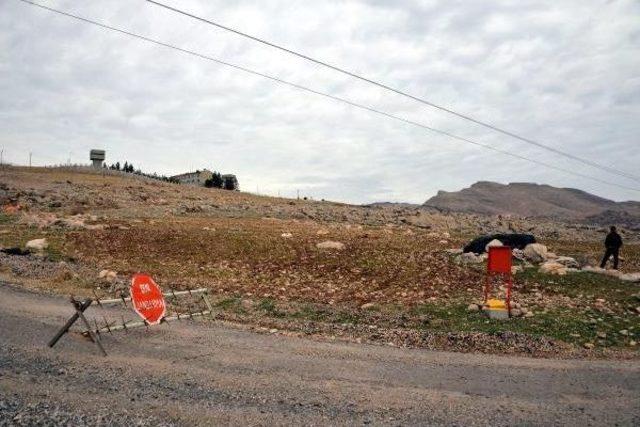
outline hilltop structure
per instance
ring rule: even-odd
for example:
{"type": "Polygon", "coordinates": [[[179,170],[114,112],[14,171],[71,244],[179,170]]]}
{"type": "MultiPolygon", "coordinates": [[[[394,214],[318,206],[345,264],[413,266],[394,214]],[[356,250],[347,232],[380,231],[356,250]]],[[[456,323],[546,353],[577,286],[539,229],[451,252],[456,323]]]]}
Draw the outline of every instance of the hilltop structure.
{"type": "Polygon", "coordinates": [[[92,166],[95,168],[102,168],[103,164],[103,162],[105,159],[105,150],[93,149],[91,150],[90,151],[90,159],[92,162],[92,166]]]}
{"type": "Polygon", "coordinates": [[[169,178],[176,181],[181,184],[185,184],[199,186],[204,186],[206,181],[213,176],[213,172],[207,169],[197,170],[194,172],[189,172],[177,175],[171,177],[169,178]]]}
{"type": "MultiPolygon", "coordinates": [[[[188,172],[170,177],[170,179],[182,184],[198,186],[208,186],[207,181],[211,180],[215,173],[207,169],[197,170],[194,172],[188,172]]],[[[239,183],[235,174],[225,174],[219,175],[222,181],[220,187],[229,190],[235,190],[239,191],[239,183]]]]}

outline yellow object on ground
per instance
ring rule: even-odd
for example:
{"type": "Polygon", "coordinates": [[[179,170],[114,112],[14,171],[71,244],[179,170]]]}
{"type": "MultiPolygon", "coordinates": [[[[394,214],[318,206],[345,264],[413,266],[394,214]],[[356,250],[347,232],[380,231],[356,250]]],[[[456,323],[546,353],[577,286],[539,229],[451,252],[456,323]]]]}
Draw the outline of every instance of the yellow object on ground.
{"type": "Polygon", "coordinates": [[[486,303],[489,309],[502,309],[506,310],[506,305],[505,301],[496,299],[489,299],[486,303]]]}
{"type": "Polygon", "coordinates": [[[484,310],[485,314],[487,314],[489,318],[500,319],[508,319],[509,317],[508,310],[507,312],[506,302],[502,300],[493,299],[489,299],[484,306],[484,310]]]}

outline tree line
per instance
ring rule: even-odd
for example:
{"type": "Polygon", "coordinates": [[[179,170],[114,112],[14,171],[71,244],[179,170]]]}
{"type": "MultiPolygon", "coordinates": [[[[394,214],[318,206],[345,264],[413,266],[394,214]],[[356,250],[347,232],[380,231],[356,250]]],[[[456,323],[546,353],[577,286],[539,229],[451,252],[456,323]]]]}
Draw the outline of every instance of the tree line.
{"type": "Polygon", "coordinates": [[[151,174],[142,172],[139,168],[137,170],[132,163],[125,161],[123,165],[118,161],[108,167],[106,163],[103,164],[103,168],[130,173],[137,175],[143,176],[154,179],[167,182],[178,183],[177,179],[163,175],[159,175],[155,172],[151,174]]]}

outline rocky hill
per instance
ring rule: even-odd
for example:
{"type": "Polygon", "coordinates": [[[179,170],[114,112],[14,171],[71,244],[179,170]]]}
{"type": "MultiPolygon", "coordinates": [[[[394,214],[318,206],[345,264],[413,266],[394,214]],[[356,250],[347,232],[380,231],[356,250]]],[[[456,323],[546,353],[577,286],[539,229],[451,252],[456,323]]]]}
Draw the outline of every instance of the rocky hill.
{"type": "Polygon", "coordinates": [[[511,215],[525,217],[534,217],[591,222],[599,224],[620,223],[630,227],[640,227],[640,202],[616,202],[576,189],[555,187],[530,183],[511,183],[506,185],[493,182],[481,181],[458,192],[439,191],[437,195],[426,201],[425,206],[448,212],[461,212],[494,215],[511,215]]]}

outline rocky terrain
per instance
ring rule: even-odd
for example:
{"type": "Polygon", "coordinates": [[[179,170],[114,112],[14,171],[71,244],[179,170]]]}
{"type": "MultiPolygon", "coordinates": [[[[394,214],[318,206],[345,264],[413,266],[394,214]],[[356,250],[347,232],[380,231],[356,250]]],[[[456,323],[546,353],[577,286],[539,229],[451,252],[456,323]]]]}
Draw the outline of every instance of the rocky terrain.
{"type": "MultiPolygon", "coordinates": [[[[6,168],[0,169],[0,279],[49,293],[110,296],[117,292],[126,292],[131,274],[142,271],[151,274],[164,289],[211,288],[219,316],[232,322],[311,336],[332,336],[351,341],[370,342],[407,347],[437,348],[468,352],[513,353],[545,357],[562,355],[580,357],[637,357],[640,328],[640,290],[636,282],[590,269],[598,264],[605,228],[578,222],[440,212],[430,207],[389,205],[357,206],[329,202],[265,197],[238,192],[177,185],[126,174],[73,169],[6,168]],[[458,254],[463,244],[479,234],[514,231],[532,233],[555,257],[537,261],[516,259],[514,300],[522,316],[507,322],[491,320],[470,307],[481,302],[485,260],[480,256],[458,254]],[[574,261],[564,266],[567,257],[574,261]]],[[[639,232],[623,227],[624,246],[621,274],[632,279],[640,269],[639,232]]]]}
{"type": "Polygon", "coordinates": [[[482,181],[460,191],[454,192],[439,191],[437,195],[425,202],[424,206],[447,212],[461,212],[494,215],[529,217],[576,221],[601,225],[618,224],[634,229],[640,229],[640,202],[616,202],[590,194],[580,190],[569,188],[558,188],[547,185],[541,185],[530,183],[512,183],[505,185],[493,182],[482,181]]]}

